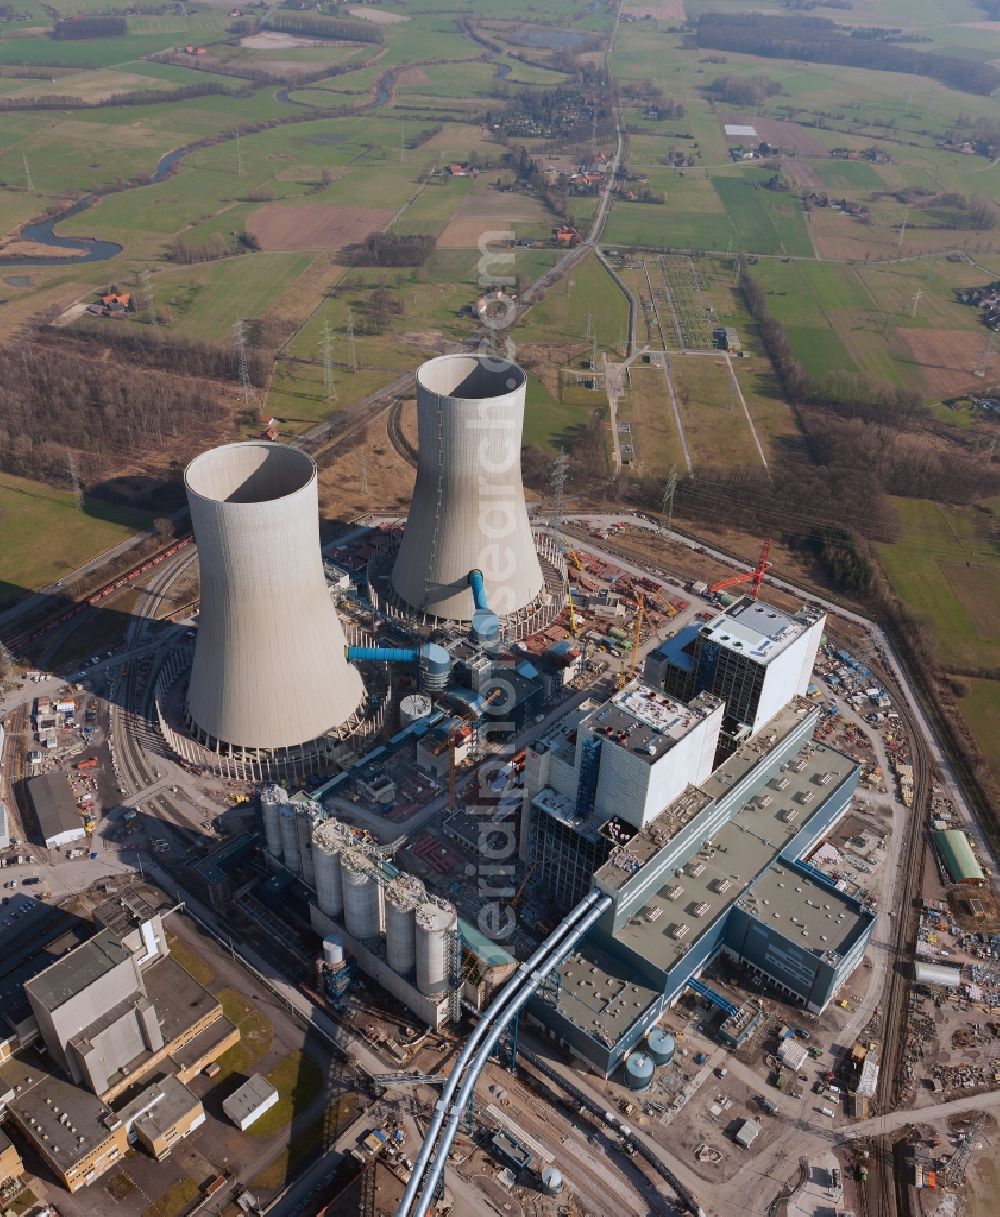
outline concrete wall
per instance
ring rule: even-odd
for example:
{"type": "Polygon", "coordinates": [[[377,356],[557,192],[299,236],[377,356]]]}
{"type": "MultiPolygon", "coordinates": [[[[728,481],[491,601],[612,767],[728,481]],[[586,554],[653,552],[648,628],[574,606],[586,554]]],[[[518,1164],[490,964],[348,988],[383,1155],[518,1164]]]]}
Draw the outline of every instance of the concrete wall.
{"type": "Polygon", "coordinates": [[[825,621],[824,617],[806,630],[767,666],[764,682],[753,724],[753,732],[757,731],[786,704],[796,696],[804,695],[809,683],[825,621]]]}
{"type": "Polygon", "coordinates": [[[52,1011],[47,1010],[33,995],[28,985],[25,990],[43,1038],[54,1059],[69,1070],[69,1064],[65,1050],[68,1041],[101,1018],[117,1005],[142,992],[138,969],[131,956],[105,973],[96,981],[83,989],[52,1011]]]}

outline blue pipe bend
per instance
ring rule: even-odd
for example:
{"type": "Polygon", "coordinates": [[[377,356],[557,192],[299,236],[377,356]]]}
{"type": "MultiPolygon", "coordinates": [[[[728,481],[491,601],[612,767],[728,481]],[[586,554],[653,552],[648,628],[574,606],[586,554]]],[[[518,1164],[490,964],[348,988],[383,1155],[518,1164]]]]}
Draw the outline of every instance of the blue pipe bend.
{"type": "Polygon", "coordinates": [[[468,582],[472,590],[476,610],[488,610],[489,607],[484,584],[483,573],[478,569],[474,569],[469,572],[468,578],[468,582]]]}

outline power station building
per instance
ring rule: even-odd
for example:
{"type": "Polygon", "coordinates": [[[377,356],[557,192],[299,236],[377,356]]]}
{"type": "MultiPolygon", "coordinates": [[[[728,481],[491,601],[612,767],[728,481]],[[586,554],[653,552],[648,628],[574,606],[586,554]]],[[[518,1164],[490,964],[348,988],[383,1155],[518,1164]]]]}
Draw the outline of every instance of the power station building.
{"type": "Polygon", "coordinates": [[[644,670],[647,683],[685,701],[703,691],[711,692],[726,704],[724,735],[730,744],[755,735],[792,697],[806,694],[827,617],[819,610],[804,609],[793,614],[745,596],[707,623],[688,626],[648,655],[644,670]]]}
{"type": "MultiPolygon", "coordinates": [[[[797,694],[802,656],[809,653],[811,638],[787,667],[784,699],[764,722],[744,708],[754,734],[728,748],[720,765],[714,763],[726,708],[715,692],[696,692],[686,705],[648,686],[632,685],[601,705],[583,704],[527,750],[520,848],[556,912],[566,911],[594,886],[612,897],[612,906],[531,1002],[531,1015],[545,1030],[605,1074],[612,1073],[667,1008],[689,987],[709,993],[698,977],[718,954],[726,953],[808,1010],[821,1012],[861,960],[876,921],[871,910],[844,894],[806,859],[849,807],[861,771],[854,761],[812,738],[820,710],[797,694]]],[[[800,637],[822,626],[819,618],[802,624],[800,637]]],[[[764,663],[767,698],[773,695],[764,663]]],[[[705,641],[722,641],[714,629],[705,641]]]]}
{"type": "Polygon", "coordinates": [[[364,688],[359,671],[346,661],[344,634],[325,579],[319,537],[316,464],[304,452],[282,444],[254,441],[230,444],[201,454],[185,470],[185,485],[199,557],[201,586],[198,630],[186,704],[188,723],[198,741],[216,753],[296,763],[325,755],[330,736],[351,727],[362,704],[364,688]]]}

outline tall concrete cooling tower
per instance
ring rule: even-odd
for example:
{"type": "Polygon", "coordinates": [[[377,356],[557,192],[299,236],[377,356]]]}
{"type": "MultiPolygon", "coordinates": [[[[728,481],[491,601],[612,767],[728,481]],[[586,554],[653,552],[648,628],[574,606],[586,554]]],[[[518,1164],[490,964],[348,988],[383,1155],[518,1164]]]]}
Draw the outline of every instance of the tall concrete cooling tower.
{"type": "Polygon", "coordinates": [[[226,445],[201,454],[186,467],[185,483],[200,563],[201,593],[199,625],[187,700],[188,715],[195,733],[209,746],[269,750],[292,749],[314,740],[347,721],[362,701],[363,685],[359,673],[345,661],[345,637],[326,584],[319,541],[316,465],[306,453],[277,443],[253,441],[226,445]]]}
{"type": "Polygon", "coordinates": [[[536,553],[524,499],[520,459],[526,377],[515,363],[471,355],[447,355],[427,361],[417,372],[419,454],[417,477],[407,524],[391,577],[395,594],[412,609],[440,618],[472,620],[476,607],[468,576],[472,570],[481,570],[489,609],[502,617],[526,608],[543,590],[544,580],[536,553]]]}

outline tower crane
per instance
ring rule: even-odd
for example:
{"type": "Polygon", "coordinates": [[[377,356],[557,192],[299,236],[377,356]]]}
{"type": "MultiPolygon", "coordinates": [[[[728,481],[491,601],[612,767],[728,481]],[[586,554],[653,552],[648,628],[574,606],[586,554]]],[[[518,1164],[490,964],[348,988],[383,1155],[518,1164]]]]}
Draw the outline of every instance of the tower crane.
{"type": "Polygon", "coordinates": [[[642,628],[645,610],[645,599],[642,591],[636,591],[637,609],[633,629],[632,647],[627,664],[618,674],[615,681],[615,688],[620,690],[630,681],[634,678],[637,670],[642,628]]]}
{"type": "Polygon", "coordinates": [[[715,583],[708,588],[708,594],[713,595],[728,588],[746,583],[750,583],[750,594],[754,600],[759,599],[761,589],[766,574],[772,564],[769,559],[772,540],[769,536],[764,541],[756,567],[750,571],[726,578],[715,583]]]}
{"type": "Polygon", "coordinates": [[[577,639],[578,633],[578,625],[570,580],[568,571],[567,573],[566,582],[567,599],[569,615],[570,629],[573,637],[577,639]]]}

